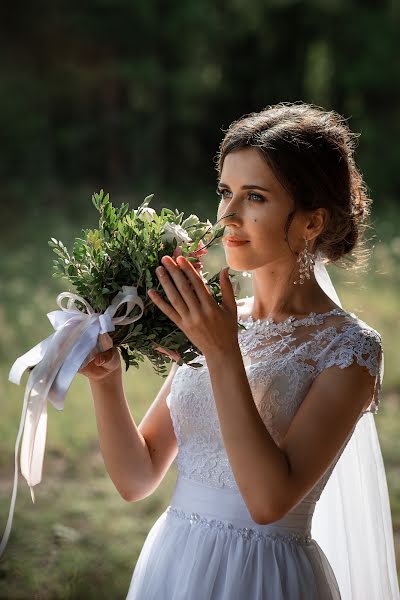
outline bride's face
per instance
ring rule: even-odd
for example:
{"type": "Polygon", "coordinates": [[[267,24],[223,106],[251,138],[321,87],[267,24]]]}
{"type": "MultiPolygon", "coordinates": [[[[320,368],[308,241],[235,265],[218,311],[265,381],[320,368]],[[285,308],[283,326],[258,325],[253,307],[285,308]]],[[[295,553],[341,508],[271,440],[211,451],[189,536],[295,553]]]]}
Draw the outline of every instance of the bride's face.
{"type": "Polygon", "coordinates": [[[301,250],[305,247],[301,237],[299,225],[294,217],[288,233],[289,248],[285,236],[285,225],[288,215],[294,208],[293,200],[277,179],[270,167],[255,148],[248,147],[233,151],[225,157],[218,187],[221,197],[216,218],[220,219],[223,215],[235,212],[233,216],[224,219],[219,225],[226,226],[224,236],[236,236],[248,242],[244,244],[230,247],[224,238],[223,242],[227,263],[232,269],[240,271],[253,270],[268,264],[287,262],[293,263],[296,259],[290,249],[301,250]]]}

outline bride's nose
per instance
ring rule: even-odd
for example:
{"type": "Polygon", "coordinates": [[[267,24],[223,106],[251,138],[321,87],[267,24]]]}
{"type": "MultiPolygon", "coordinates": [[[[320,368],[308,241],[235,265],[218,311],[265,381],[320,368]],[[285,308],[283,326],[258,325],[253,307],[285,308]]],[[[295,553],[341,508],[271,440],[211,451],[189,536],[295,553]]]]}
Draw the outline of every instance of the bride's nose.
{"type": "Polygon", "coordinates": [[[221,226],[224,225],[226,226],[231,224],[235,224],[241,226],[243,219],[241,213],[241,209],[239,204],[233,196],[228,202],[224,202],[224,206],[219,208],[218,214],[218,218],[220,221],[221,226]]]}

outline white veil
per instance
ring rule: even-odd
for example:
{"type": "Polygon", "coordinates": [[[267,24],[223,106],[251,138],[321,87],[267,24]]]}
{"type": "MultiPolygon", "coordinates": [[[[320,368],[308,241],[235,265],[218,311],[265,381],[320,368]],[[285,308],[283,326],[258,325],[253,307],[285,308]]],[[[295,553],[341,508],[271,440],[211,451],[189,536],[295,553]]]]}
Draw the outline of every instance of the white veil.
{"type": "MultiPolygon", "coordinates": [[[[339,585],[342,600],[398,600],[400,596],[396,568],[392,523],[386,475],[373,412],[367,412],[360,418],[350,439],[339,459],[316,505],[312,523],[312,535],[326,555],[332,567],[339,585]]],[[[318,258],[315,263],[314,273],[318,283],[323,290],[337,305],[342,306],[322,259],[318,258]]],[[[382,354],[381,369],[378,384],[380,389],[383,377],[384,367],[382,354]]]]}

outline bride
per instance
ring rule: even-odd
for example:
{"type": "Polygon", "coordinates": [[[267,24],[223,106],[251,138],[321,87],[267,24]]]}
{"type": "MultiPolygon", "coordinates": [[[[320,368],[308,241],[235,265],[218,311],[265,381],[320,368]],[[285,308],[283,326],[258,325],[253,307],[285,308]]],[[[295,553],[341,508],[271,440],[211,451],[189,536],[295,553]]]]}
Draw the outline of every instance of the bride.
{"type": "Polygon", "coordinates": [[[354,136],[341,116],[304,103],[280,103],[234,121],[226,132],[217,157],[219,207],[218,216],[226,227],[223,240],[227,263],[232,269],[252,273],[253,297],[236,301],[226,270],[221,271],[222,304],[217,304],[194,267],[183,258],[163,257],[159,278],[169,303],[155,292],[148,294],[159,309],[175,322],[202,352],[200,369],[175,364],[139,426],[133,420],[124,394],[119,353],[112,348],[80,371],[89,378],[95,407],[101,449],[108,472],[123,499],[132,502],[146,498],[157,488],[175,458],[179,472],[169,507],[159,517],[148,534],[133,572],[127,600],[330,600],[396,600],[399,596],[388,491],[374,417],[378,410],[383,374],[382,336],[353,313],[343,309],[325,267],[325,262],[350,267],[360,254],[371,202],[354,159],[354,136]]]}

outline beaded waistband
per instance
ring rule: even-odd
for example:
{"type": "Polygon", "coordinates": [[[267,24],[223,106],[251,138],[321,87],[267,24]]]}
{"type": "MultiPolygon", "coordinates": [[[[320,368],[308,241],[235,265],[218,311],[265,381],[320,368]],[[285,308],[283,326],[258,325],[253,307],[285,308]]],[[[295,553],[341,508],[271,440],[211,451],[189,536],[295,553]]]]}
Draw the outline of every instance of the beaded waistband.
{"type": "Polygon", "coordinates": [[[308,543],[311,539],[311,527],[313,506],[306,506],[300,505],[293,511],[278,521],[266,524],[261,524],[254,521],[245,502],[238,489],[233,489],[225,487],[214,487],[179,475],[169,504],[175,515],[184,514],[189,520],[204,519],[204,523],[211,523],[211,527],[220,522],[220,526],[229,524],[238,531],[255,538],[260,534],[260,540],[265,534],[265,539],[273,537],[289,541],[308,543]],[[193,519],[192,514],[199,516],[193,519]]]}
{"type": "Polygon", "coordinates": [[[285,534],[271,531],[270,533],[247,527],[237,527],[232,523],[225,521],[214,519],[208,519],[194,512],[188,513],[182,510],[170,506],[165,510],[166,514],[190,521],[190,523],[210,528],[216,528],[230,533],[246,540],[252,540],[259,541],[272,540],[298,544],[309,544],[314,540],[310,534],[300,534],[292,532],[285,534]]]}

